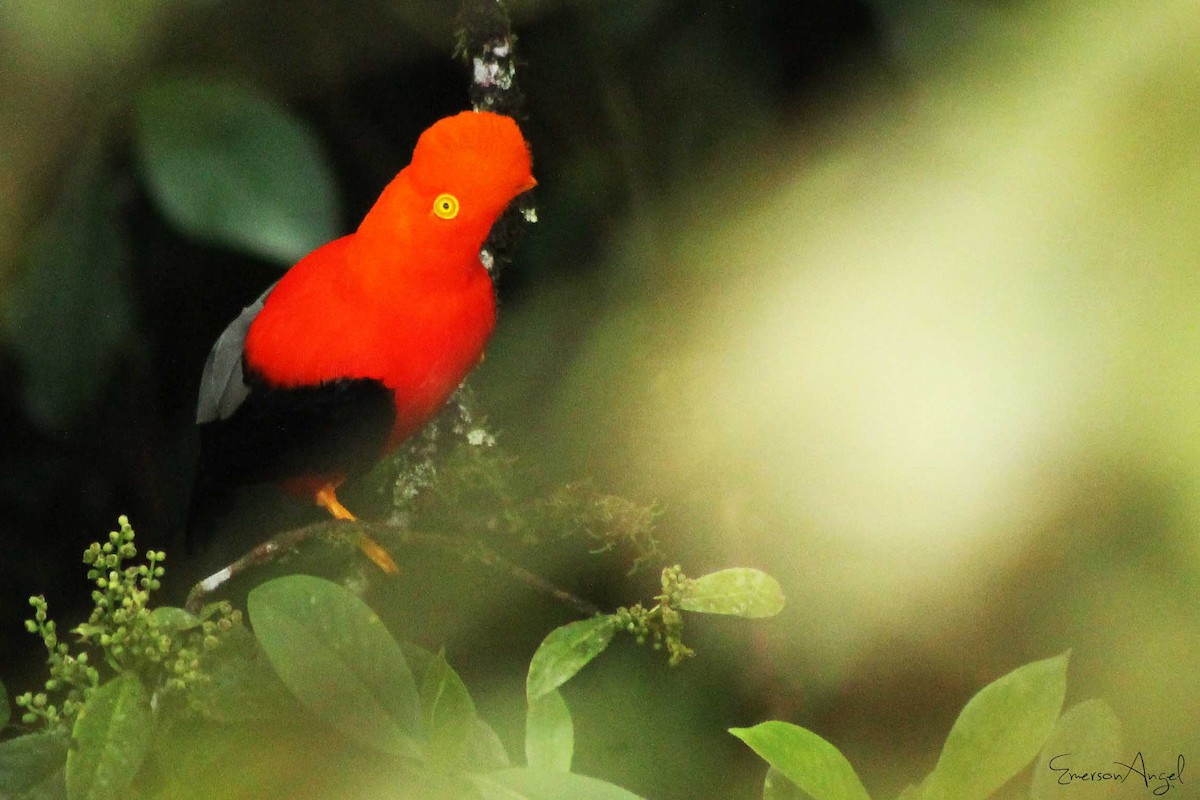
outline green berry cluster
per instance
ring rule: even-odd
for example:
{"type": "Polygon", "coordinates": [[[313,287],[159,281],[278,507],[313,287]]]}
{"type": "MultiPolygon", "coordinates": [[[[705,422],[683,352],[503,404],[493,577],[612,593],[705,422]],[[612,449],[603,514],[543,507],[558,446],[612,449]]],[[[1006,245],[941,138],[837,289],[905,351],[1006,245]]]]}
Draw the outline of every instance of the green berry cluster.
{"type": "Polygon", "coordinates": [[[27,725],[41,721],[48,726],[57,726],[64,718],[71,719],[78,711],[86,697],[99,683],[99,673],[89,662],[86,651],[73,656],[67,643],[58,641],[56,623],[47,617],[48,604],[43,596],[30,597],[29,603],[34,609],[34,618],[25,622],[26,630],[41,637],[47,650],[51,676],[45,683],[45,692],[27,692],[14,698],[16,705],[24,710],[22,719],[27,725]],[[59,704],[50,703],[48,692],[63,695],[59,704]]]}
{"type": "Polygon", "coordinates": [[[117,519],[122,530],[109,532],[109,541],[103,544],[93,542],[83,554],[83,562],[91,567],[86,575],[97,587],[91,592],[94,608],[87,623],[75,629],[85,643],[98,643],[105,648],[110,657],[119,661],[125,653],[129,631],[127,625],[148,613],[146,608],[151,592],[159,588],[161,578],[165,571],[161,564],[165,559],[165,553],[148,551],[146,555],[147,564],[124,567],[124,561],[137,557],[137,550],[133,543],[134,533],[126,516],[117,519]]]}
{"type": "Polygon", "coordinates": [[[662,594],[655,597],[657,604],[647,610],[640,602],[630,607],[619,608],[615,613],[619,627],[635,637],[639,645],[650,639],[655,650],[666,648],[671,666],[677,666],[685,659],[695,655],[694,650],[683,643],[683,616],[674,606],[681,593],[690,582],[680,567],[676,566],[664,568],[661,575],[662,594]]]}
{"type": "Polygon", "coordinates": [[[92,592],[93,609],[87,621],[71,631],[78,637],[79,653],[73,655],[71,646],[58,640],[56,624],[48,618],[45,598],[31,598],[35,618],[26,621],[27,631],[40,635],[49,655],[50,678],[45,682],[45,692],[24,694],[15,699],[27,724],[41,721],[52,727],[69,724],[100,680],[100,673],[89,659],[89,648],[112,672],[132,672],[160,693],[184,692],[208,681],[201,667],[205,655],[220,646],[225,635],[241,622],[241,615],[227,602],[212,604],[196,615],[174,607],[149,608],[150,599],[164,573],[165,553],[148,550],[144,563],[130,564],[137,556],[134,531],[126,516],[119,517],[119,530],[110,532],[107,542],[91,544],[82,557],[95,588],[92,592]],[[63,695],[60,704],[50,703],[51,695],[63,695]]]}

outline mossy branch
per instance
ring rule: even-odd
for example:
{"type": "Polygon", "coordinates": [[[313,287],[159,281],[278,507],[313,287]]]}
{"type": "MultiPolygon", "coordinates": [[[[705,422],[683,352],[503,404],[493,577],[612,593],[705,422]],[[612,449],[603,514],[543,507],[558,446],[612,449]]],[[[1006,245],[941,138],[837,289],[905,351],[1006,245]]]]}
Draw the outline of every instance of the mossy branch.
{"type": "MultiPolygon", "coordinates": [[[[464,0],[457,20],[455,52],[470,68],[469,96],[474,109],[502,114],[521,121],[523,117],[524,96],[517,81],[517,42],[506,7],[501,0],[464,0]]],[[[530,223],[536,222],[537,216],[531,194],[527,192],[519,197],[514,203],[495,223],[481,252],[481,260],[495,278],[512,260],[512,255],[530,223]]]]}
{"type": "Polygon", "coordinates": [[[478,540],[451,535],[411,530],[399,525],[361,521],[351,522],[329,520],[283,532],[260,544],[229,565],[196,584],[189,593],[185,606],[189,611],[201,608],[227,583],[251,570],[285,559],[296,552],[299,547],[309,540],[320,539],[331,546],[353,550],[360,535],[366,535],[393,550],[412,547],[432,549],[489,567],[515,581],[554,598],[585,617],[600,613],[600,609],[590,602],[552,584],[540,576],[502,556],[478,540]]]}

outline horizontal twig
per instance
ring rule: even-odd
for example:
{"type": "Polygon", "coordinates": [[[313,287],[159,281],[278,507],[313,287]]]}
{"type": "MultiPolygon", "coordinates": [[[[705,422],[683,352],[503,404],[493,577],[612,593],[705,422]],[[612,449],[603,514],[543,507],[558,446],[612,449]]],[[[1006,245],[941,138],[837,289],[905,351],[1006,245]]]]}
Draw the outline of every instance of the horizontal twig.
{"type": "Polygon", "coordinates": [[[185,608],[194,612],[198,610],[232,580],[252,570],[275,562],[293,553],[309,539],[323,538],[333,545],[343,544],[354,548],[358,535],[370,536],[390,550],[412,547],[422,547],[432,549],[489,567],[517,582],[551,597],[584,616],[593,616],[601,611],[594,604],[554,585],[543,577],[500,555],[478,540],[444,534],[411,530],[397,525],[361,521],[351,522],[330,520],[282,532],[254,548],[230,564],[194,585],[188,595],[185,608]]]}

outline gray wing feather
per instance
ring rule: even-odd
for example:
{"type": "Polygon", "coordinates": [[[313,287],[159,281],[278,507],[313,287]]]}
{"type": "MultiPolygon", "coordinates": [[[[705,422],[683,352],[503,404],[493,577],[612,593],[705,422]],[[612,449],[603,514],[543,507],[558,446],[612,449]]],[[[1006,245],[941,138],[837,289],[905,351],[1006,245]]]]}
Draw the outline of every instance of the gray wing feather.
{"type": "Polygon", "coordinates": [[[250,393],[250,389],[245,383],[243,369],[244,346],[250,325],[263,307],[266,298],[273,288],[273,283],[254,303],[244,308],[237,318],[230,323],[215,343],[206,362],[199,390],[196,421],[200,424],[227,419],[234,413],[250,393]]]}

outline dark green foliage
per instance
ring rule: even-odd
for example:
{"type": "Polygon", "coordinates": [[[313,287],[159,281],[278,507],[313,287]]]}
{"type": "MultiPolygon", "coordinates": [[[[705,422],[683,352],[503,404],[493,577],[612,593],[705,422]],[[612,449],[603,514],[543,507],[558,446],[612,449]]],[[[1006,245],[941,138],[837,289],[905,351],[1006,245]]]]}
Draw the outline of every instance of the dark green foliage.
{"type": "Polygon", "coordinates": [[[89,566],[87,577],[96,586],[92,592],[93,611],[86,622],[70,630],[78,639],[75,649],[60,639],[55,621],[49,618],[44,597],[29,598],[35,616],[26,622],[27,631],[39,635],[46,650],[50,677],[45,683],[45,692],[27,692],[17,697],[17,705],[25,709],[22,719],[27,725],[40,720],[53,731],[71,727],[80,711],[101,688],[102,670],[136,676],[167,696],[189,690],[209,680],[200,665],[217,648],[241,619],[226,601],[207,605],[195,615],[178,608],[148,609],[152,593],[159,589],[166,554],[151,550],[146,553],[144,564],[131,564],[138,554],[134,541],[135,534],[126,516],[119,517],[119,530],[111,531],[105,543],[94,543],[84,552],[82,561],[89,566]]]}
{"type": "Polygon", "coordinates": [[[143,179],[165,215],[183,231],[198,238],[248,252],[289,265],[339,234],[335,186],[331,171],[310,130],[274,101],[241,84],[198,77],[177,77],[158,80],[144,89],[136,103],[137,127],[135,141],[143,179]]]}
{"type": "Polygon", "coordinates": [[[446,661],[443,651],[428,661],[420,691],[420,706],[426,741],[426,756],[431,767],[448,771],[464,768],[471,763],[466,760],[468,742],[476,730],[476,710],[468,689],[446,661]]]}
{"type": "Polygon", "coordinates": [[[64,732],[55,731],[26,734],[0,744],[0,796],[17,796],[24,792],[30,791],[48,779],[56,772],[62,770],[68,752],[69,738],[64,732]]]}
{"type": "MultiPolygon", "coordinates": [[[[74,632],[99,656],[96,667],[60,642],[39,598],[29,627],[51,650],[49,693],[71,688],[71,702],[57,706],[43,694],[19,698],[27,722],[41,721],[49,729],[0,743],[0,789],[6,796],[30,798],[214,798],[286,795],[317,798],[352,795],[388,786],[395,796],[448,800],[585,798],[627,800],[636,796],[610,783],[570,772],[577,743],[571,713],[558,689],[607,648],[622,629],[679,653],[683,614],[690,612],[756,617],[777,613],[784,603],[775,580],[753,569],[728,569],[691,580],[677,567],[664,569],[657,604],[598,615],[552,630],[528,666],[524,748],[528,766],[514,767],[493,729],[479,715],[470,691],[442,654],[395,640],[372,609],[345,587],[313,576],[290,575],[268,581],[250,592],[248,606],[252,635],[229,609],[210,607],[197,616],[173,607],[146,608],[165,557],[151,551],[147,565],[126,566],[137,555],[130,526],[123,518],[119,531],[86,552],[98,611],[74,632]]],[[[981,690],[959,714],[932,773],[903,793],[904,800],[985,800],[1042,752],[1032,796],[1047,796],[1046,761],[1070,742],[1098,760],[1119,745],[1119,725],[1103,702],[1082,703],[1060,718],[1068,656],[1064,655],[1020,667],[981,690]]],[[[854,769],[833,745],[797,724],[776,721],[730,730],[770,764],[762,795],[765,800],[870,800],[854,769]]]]}
{"type": "Polygon", "coordinates": [[[230,631],[225,640],[223,657],[213,661],[206,671],[208,680],[194,688],[190,695],[190,706],[202,716],[214,722],[242,724],[259,721],[278,721],[294,713],[294,698],[273,668],[269,659],[257,640],[245,626],[237,626],[230,631]]]}
{"type": "Polygon", "coordinates": [[[682,610],[702,613],[732,615],[747,618],[759,618],[775,616],[784,607],[784,596],[781,588],[774,578],[758,570],[746,568],[731,568],[705,575],[687,582],[678,589],[677,606],[682,610]]]}
{"type": "Polygon", "coordinates": [[[508,790],[508,796],[548,797],[547,792],[579,789],[581,797],[622,798],[634,796],[602,781],[568,774],[574,737],[569,711],[556,692],[530,710],[527,751],[536,768],[514,770],[494,731],[478,715],[468,688],[443,656],[394,640],[377,615],[350,590],[321,578],[295,574],[268,581],[249,593],[248,607],[253,637],[231,613],[217,616],[226,626],[205,629],[213,610],[194,615],[175,607],[144,608],[161,572],[162,553],[148,553],[149,566],[123,566],[136,555],[131,527],[125,519],[107,544],[90,547],[85,558],[99,587],[93,594],[97,612],[74,632],[101,657],[93,668],[85,655],[57,642],[56,627],[39,598],[29,627],[51,651],[49,691],[72,690],[61,709],[42,694],[20,698],[28,722],[42,721],[49,731],[25,734],[0,745],[0,788],[6,796],[87,798],[259,796],[296,790],[313,798],[357,791],[377,781],[393,787],[403,796],[466,799],[508,790]],[[170,655],[188,651],[197,635],[217,639],[217,643],[181,660],[170,655]]]}
{"type": "Polygon", "coordinates": [[[529,702],[535,702],[567,681],[608,646],[617,630],[619,622],[616,617],[602,615],[568,624],[556,629],[546,637],[534,655],[530,665],[526,687],[529,702]]]}
{"type": "Polygon", "coordinates": [[[924,800],[981,800],[989,796],[1035,757],[1047,739],[1060,713],[1066,689],[1067,653],[1060,656],[1026,665],[997,680],[983,689],[966,705],[949,733],[936,767],[925,782],[924,800]]]}
{"type": "Polygon", "coordinates": [[[682,642],[683,617],[678,609],[693,605],[686,610],[702,613],[727,614],[745,617],[773,616],[783,607],[783,596],[777,582],[765,573],[749,568],[726,570],[693,580],[686,577],[677,565],[662,571],[663,593],[655,598],[658,602],[648,610],[640,603],[608,615],[598,615],[559,627],[545,638],[533,656],[526,681],[526,691],[530,703],[536,702],[563,684],[606,649],[619,630],[633,635],[640,644],[652,639],[654,649],[666,648],[673,666],[695,653],[682,642]]]}
{"type": "MultiPolygon", "coordinates": [[[[903,792],[900,800],[985,800],[1023,769],[1041,751],[1043,763],[1067,743],[1086,745],[1088,754],[1113,753],[1118,742],[1113,733],[1117,725],[1111,711],[1100,701],[1083,704],[1059,718],[1065,692],[1068,654],[1024,665],[983,688],[966,704],[952,728],[933,771],[903,792]]],[[[836,747],[814,733],[788,722],[770,721],[748,728],[734,728],[729,731],[747,744],[770,765],[763,792],[764,800],[792,800],[809,797],[813,800],[871,800],[851,765],[836,747]]],[[[1038,769],[1030,795],[1035,798],[1045,796],[1046,770],[1038,769]]]]}
{"type": "Polygon", "coordinates": [[[276,673],[310,714],[362,745],[395,755],[416,756],[416,741],[422,737],[417,686],[399,645],[388,635],[382,621],[362,601],[334,583],[310,576],[296,575],[273,580],[250,592],[247,609],[256,635],[276,673]]]}
{"type": "Polygon", "coordinates": [[[78,715],[71,734],[72,746],[67,754],[65,771],[67,794],[70,799],[109,800],[127,796],[150,747],[154,731],[154,721],[149,694],[134,673],[125,672],[92,692],[78,715]]]}
{"type": "Polygon", "coordinates": [[[527,712],[525,746],[526,759],[529,767],[569,772],[574,752],[574,731],[570,712],[560,692],[552,690],[529,702],[527,712]]]}
{"type": "Polygon", "coordinates": [[[733,728],[731,733],[744,741],[779,773],[811,796],[815,800],[871,800],[851,765],[834,746],[815,734],[790,723],[772,721],[761,723],[751,728],[733,728]]]}
{"type": "Polygon", "coordinates": [[[25,254],[28,264],[24,284],[4,298],[3,309],[8,318],[7,339],[16,350],[24,372],[24,399],[28,416],[41,427],[57,430],[70,428],[103,391],[119,351],[130,343],[133,312],[129,290],[129,255],[125,232],[120,225],[117,188],[100,142],[96,142],[78,154],[67,175],[58,204],[34,231],[25,254]]]}

